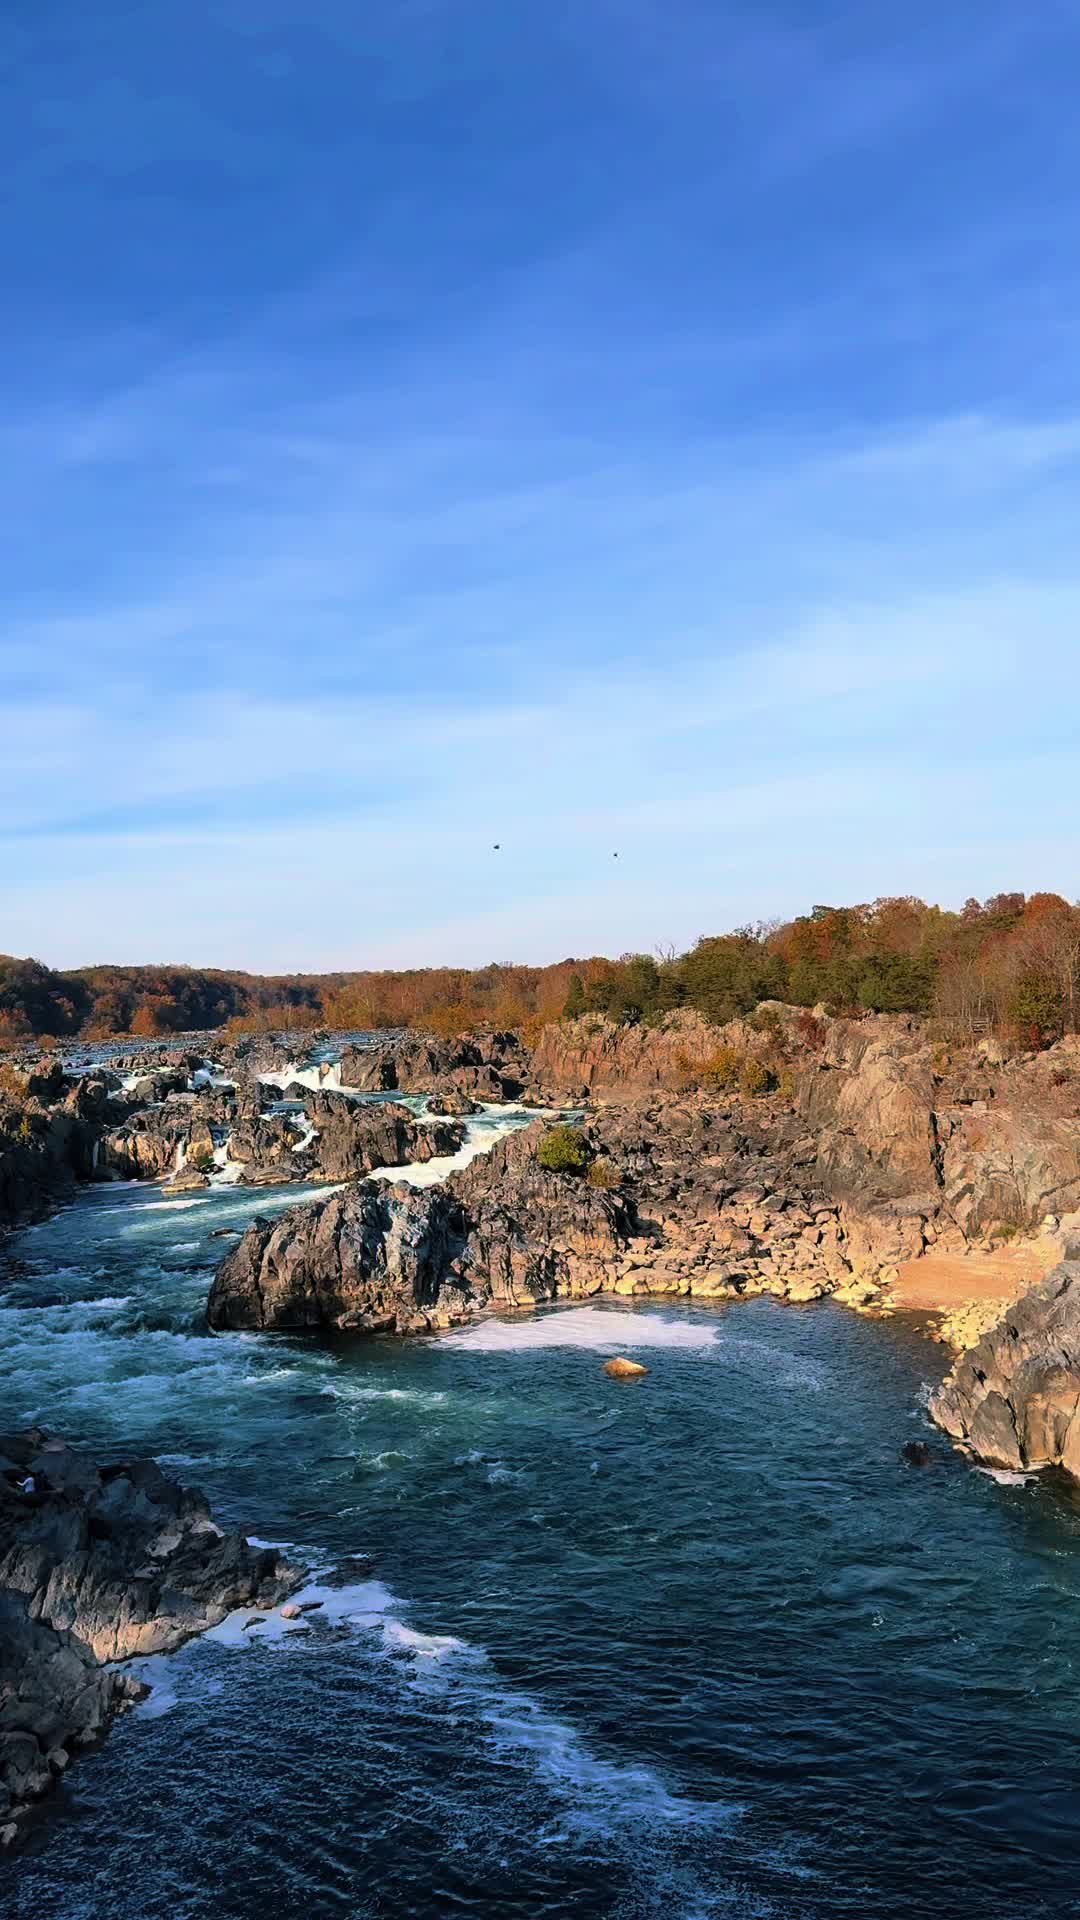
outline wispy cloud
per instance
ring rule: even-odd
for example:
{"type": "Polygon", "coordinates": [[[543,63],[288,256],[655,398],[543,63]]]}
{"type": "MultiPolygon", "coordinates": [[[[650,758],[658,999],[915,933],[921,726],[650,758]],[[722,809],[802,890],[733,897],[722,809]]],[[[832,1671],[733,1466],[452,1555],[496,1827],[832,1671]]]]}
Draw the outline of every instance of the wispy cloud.
{"type": "Polygon", "coordinates": [[[17,112],[5,132],[19,162],[0,487],[7,552],[0,689],[1,946],[70,961],[107,954],[282,966],[560,952],[674,938],[833,895],[1054,883],[1080,844],[1067,700],[1080,608],[1075,532],[1080,456],[1070,199],[1051,184],[1076,143],[1072,121],[1049,130],[1076,10],[913,6],[898,30],[851,7],[793,27],[789,9],[601,0],[589,8],[348,7],[343,0],[200,0],[133,15],[117,0],[87,16],[64,2],[19,47],[44,144],[17,112]],[[1020,113],[1004,165],[999,120],[1004,75],[1020,113]]]}

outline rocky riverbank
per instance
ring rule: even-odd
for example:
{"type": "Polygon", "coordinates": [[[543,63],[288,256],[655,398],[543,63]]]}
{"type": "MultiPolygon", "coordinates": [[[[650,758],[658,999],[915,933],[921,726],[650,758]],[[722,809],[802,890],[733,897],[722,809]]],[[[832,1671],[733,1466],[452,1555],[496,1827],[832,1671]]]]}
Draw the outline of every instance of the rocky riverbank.
{"type": "Polygon", "coordinates": [[[243,1184],[347,1183],[340,1200],[254,1226],[223,1267],[208,1304],[213,1325],[339,1327],[421,1333],[489,1308],[600,1293],[720,1300],[765,1292],[801,1303],[829,1295],[864,1311],[918,1310],[942,1315],[942,1335],[959,1348],[977,1340],[1063,1254],[1080,1201],[1080,1042],[1074,1035],[1043,1052],[1007,1058],[994,1043],[950,1047],[916,1018],[871,1015],[847,1019],[766,1002],[753,1016],[714,1029],[697,1014],[677,1013],[653,1026],[620,1026],[596,1015],[547,1027],[531,1049],[518,1034],[465,1035],[450,1040],[401,1033],[367,1046],[321,1047],[318,1067],[297,1063],[293,1035],[218,1048],[213,1068],[190,1046],[133,1053],[76,1077],[52,1057],[8,1065],[0,1091],[0,1218],[33,1218],[83,1178],[155,1178],[176,1194],[227,1178],[243,1184]],[[455,1154],[465,1136],[458,1116],[489,1099],[589,1106],[578,1173],[553,1173],[536,1162],[542,1128],[499,1146],[436,1191],[356,1187],[374,1170],[455,1154]],[[425,1117],[385,1095],[428,1099],[425,1117]]]}
{"type": "Polygon", "coordinates": [[[368,1332],[425,1333],[453,1325],[477,1313],[598,1294],[721,1301],[763,1292],[801,1303],[829,1296],[865,1312],[911,1309],[943,1316],[943,1336],[960,1349],[981,1338],[1065,1251],[1080,1203],[1080,1049],[1074,1039],[1038,1055],[1004,1061],[991,1046],[951,1052],[911,1018],[840,1020],[771,1006],[755,1019],[716,1030],[681,1015],[653,1030],[617,1028],[592,1018],[544,1035],[529,1064],[525,1088],[535,1098],[595,1097],[581,1132],[584,1158],[576,1171],[549,1171],[536,1156],[548,1129],[538,1121],[436,1189],[414,1194],[362,1185],[323,1205],[254,1225],[220,1270],[207,1306],[212,1326],[329,1326],[368,1332]]]}
{"type": "Polygon", "coordinates": [[[996,1468],[1018,1471],[1060,1467],[1080,1479],[1080,1239],[1071,1248],[1072,1257],[1062,1262],[1039,1284],[1010,1304],[1005,1312],[959,1360],[929,1404],[934,1421],[973,1454],[996,1468]]]}
{"type": "Polygon", "coordinates": [[[153,1460],[102,1463],[39,1428],[0,1438],[0,1846],[17,1842],[40,1802],[74,1758],[104,1735],[112,1719],[144,1695],[146,1688],[113,1662],[169,1650],[219,1622],[235,1607],[267,1608],[277,1605],[301,1579],[273,1550],[254,1550],[242,1536],[218,1528],[202,1495],[165,1477],[153,1460]]]}

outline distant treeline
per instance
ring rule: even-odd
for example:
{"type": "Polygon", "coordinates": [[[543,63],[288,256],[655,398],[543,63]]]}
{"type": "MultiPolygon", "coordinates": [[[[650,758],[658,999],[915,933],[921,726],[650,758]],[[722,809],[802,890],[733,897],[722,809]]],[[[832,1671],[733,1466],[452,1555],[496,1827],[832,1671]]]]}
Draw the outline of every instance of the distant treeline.
{"type": "Polygon", "coordinates": [[[971,898],[958,913],[905,896],[852,907],[817,906],[788,924],[740,929],[728,935],[702,938],[686,955],[627,955],[615,963],[596,962],[573,976],[566,1013],[604,1012],[622,1020],[652,1020],[679,1006],[696,1008],[718,1025],[770,998],[809,1008],[822,1003],[831,1012],[863,1010],[934,1015],[951,1031],[969,1037],[992,1032],[1035,1047],[1076,1029],[1080,1010],[1080,909],[1056,894],[1007,893],[980,902],[971,898]]]}
{"type": "Polygon", "coordinates": [[[9,1043],[41,1036],[94,1038],[121,1033],[151,1037],[224,1026],[233,1032],[328,1026],[352,1030],[410,1026],[451,1033],[475,1026],[535,1028],[559,1016],[601,1012],[623,1021],[650,1022],[679,1007],[694,1008],[718,1024],[773,998],[808,1007],[933,1014],[952,1030],[968,1035],[995,1032],[1034,1046],[1076,1029],[1080,1012],[1080,910],[1060,895],[1008,893],[950,911],[908,896],[848,907],[818,906],[787,924],[749,927],[701,939],[687,952],[562,961],[546,967],[494,964],[474,970],[450,968],[272,976],[174,967],[96,967],[59,973],[36,961],[0,957],[0,1041],[9,1043]]]}

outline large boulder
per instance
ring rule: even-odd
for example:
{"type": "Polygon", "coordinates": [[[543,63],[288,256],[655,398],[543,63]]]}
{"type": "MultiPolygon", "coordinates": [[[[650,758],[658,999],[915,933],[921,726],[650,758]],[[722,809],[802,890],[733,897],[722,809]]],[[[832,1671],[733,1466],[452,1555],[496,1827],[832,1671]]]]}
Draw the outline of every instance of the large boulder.
{"type": "Polygon", "coordinates": [[[983,1460],[996,1467],[1020,1470],[1059,1466],[1080,1479],[1080,1259],[1066,1259],[1041,1283],[1005,1308],[1002,1318],[963,1356],[930,1401],[930,1414],[937,1424],[983,1460]]]}
{"type": "Polygon", "coordinates": [[[420,1124],[408,1108],[392,1102],[363,1104],[333,1090],[307,1094],[304,1111],[317,1131],[310,1150],[316,1160],[319,1177],[330,1181],[353,1180],[382,1167],[399,1166],[455,1153],[463,1142],[464,1130],[457,1122],[441,1120],[431,1124],[420,1124]]]}
{"type": "Polygon", "coordinates": [[[115,1714],[146,1688],[104,1663],[167,1650],[221,1620],[232,1608],[274,1606],[300,1579],[271,1549],[253,1549],[242,1535],[219,1530],[203,1497],[168,1480],[152,1460],[102,1464],[39,1428],[0,1439],[0,1845],[19,1838],[29,1803],[48,1790],[73,1755],[102,1735],[115,1714]]]}
{"type": "Polygon", "coordinates": [[[443,1187],[419,1189],[378,1181],[365,1181],[319,1201],[299,1206],[274,1219],[257,1218],[219,1268],[208,1299],[207,1316],[211,1328],[308,1329],[325,1326],[362,1331],[420,1331],[450,1323],[466,1314],[469,1294],[459,1270],[466,1226],[459,1205],[443,1187]]]}

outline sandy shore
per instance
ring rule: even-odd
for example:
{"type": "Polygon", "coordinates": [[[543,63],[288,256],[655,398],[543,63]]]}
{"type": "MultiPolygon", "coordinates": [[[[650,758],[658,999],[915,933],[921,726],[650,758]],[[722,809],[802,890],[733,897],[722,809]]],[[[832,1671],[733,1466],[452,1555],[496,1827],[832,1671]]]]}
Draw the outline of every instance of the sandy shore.
{"type": "Polygon", "coordinates": [[[897,1308],[948,1312],[967,1302],[1007,1302],[1040,1280],[1061,1257],[1059,1249],[1052,1243],[1033,1241],[1014,1247],[1004,1247],[991,1252],[940,1255],[929,1253],[900,1267],[898,1280],[890,1290],[897,1308]]]}

